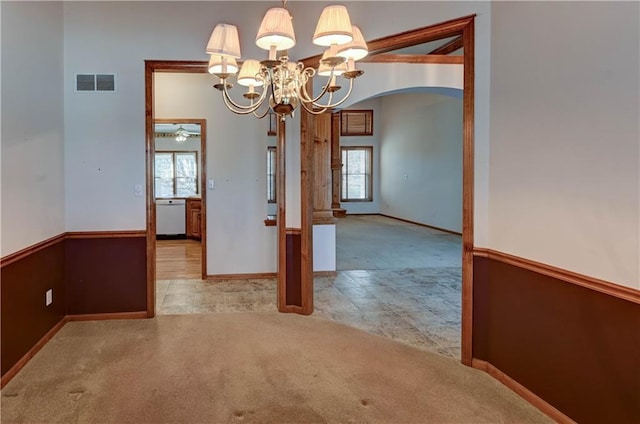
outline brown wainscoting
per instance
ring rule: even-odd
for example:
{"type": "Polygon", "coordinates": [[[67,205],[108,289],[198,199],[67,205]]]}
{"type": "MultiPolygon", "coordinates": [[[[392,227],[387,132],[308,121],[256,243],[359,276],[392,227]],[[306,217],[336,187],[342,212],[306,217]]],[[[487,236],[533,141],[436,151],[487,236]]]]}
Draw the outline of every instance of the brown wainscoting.
{"type": "Polygon", "coordinates": [[[298,229],[288,229],[286,231],[286,289],[285,293],[286,298],[285,305],[302,308],[301,268],[301,231],[298,229]]]}
{"type": "Polygon", "coordinates": [[[72,315],[126,312],[135,312],[147,309],[146,270],[146,235],[143,231],[139,237],[121,237],[115,231],[110,238],[102,232],[95,239],[84,236],[80,238],[69,238],[66,243],[66,268],[68,299],[68,314],[72,315]]]}
{"type": "MultiPolygon", "coordinates": [[[[605,282],[499,252],[484,249],[476,251],[474,256],[473,313],[473,358],[488,364],[495,374],[517,383],[536,397],[523,396],[536,405],[537,397],[571,420],[582,423],[616,422],[621,423],[640,422],[640,339],[638,330],[640,326],[640,293],[636,290],[605,282]]],[[[555,419],[548,409],[537,405],[555,419]]]]}
{"type": "Polygon", "coordinates": [[[20,362],[33,356],[45,341],[48,334],[61,323],[67,312],[67,291],[65,281],[65,240],[63,235],[38,244],[2,259],[1,279],[1,370],[3,377],[20,362]],[[45,294],[48,289],[52,289],[53,301],[51,305],[45,307],[45,294]]]}
{"type": "Polygon", "coordinates": [[[558,423],[563,424],[575,424],[575,422],[548,403],[513,379],[499,370],[488,362],[476,359],[472,359],[472,367],[486,372],[494,378],[499,381],[536,407],[558,423]]]}
{"type": "Polygon", "coordinates": [[[146,317],[146,268],[145,231],[98,231],[65,233],[16,252],[1,259],[1,386],[5,385],[66,322],[71,320],[130,319],[146,317]],[[53,303],[45,307],[45,294],[48,289],[53,289],[53,303]]]}
{"type": "Polygon", "coordinates": [[[230,280],[253,279],[268,279],[277,277],[277,273],[273,272],[271,273],[256,273],[234,274],[216,274],[207,276],[207,280],[230,280]]]}
{"type": "MultiPolygon", "coordinates": [[[[28,363],[31,358],[36,355],[52,337],[68,322],[68,318],[65,316],[56,324],[37,342],[9,369],[5,373],[4,368],[0,382],[0,388],[2,388],[28,363]]],[[[3,344],[4,346],[4,339],[3,344]]]]}

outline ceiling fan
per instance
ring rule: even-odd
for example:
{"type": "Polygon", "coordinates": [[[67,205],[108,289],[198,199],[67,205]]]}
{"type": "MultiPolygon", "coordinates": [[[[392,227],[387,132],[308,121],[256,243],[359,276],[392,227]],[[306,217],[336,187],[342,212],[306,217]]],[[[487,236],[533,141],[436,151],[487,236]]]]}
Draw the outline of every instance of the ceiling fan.
{"type": "Polygon", "coordinates": [[[199,132],[193,132],[186,130],[181,124],[179,127],[173,134],[177,143],[184,143],[187,139],[188,137],[196,135],[196,136],[199,135],[199,132]]]}

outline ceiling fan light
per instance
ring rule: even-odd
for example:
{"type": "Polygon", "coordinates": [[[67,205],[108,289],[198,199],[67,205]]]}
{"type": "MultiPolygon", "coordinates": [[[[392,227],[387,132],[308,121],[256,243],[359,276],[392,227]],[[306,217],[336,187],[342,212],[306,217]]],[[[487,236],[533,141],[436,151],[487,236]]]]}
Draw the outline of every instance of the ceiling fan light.
{"type": "Polygon", "coordinates": [[[343,46],[338,50],[337,55],[343,57],[347,59],[352,59],[355,61],[362,59],[368,55],[368,47],[360,29],[358,26],[352,25],[353,37],[353,41],[343,46]]]}
{"type": "Polygon", "coordinates": [[[295,46],[296,40],[291,16],[288,10],[284,8],[270,8],[264,16],[256,37],[256,45],[265,50],[270,50],[273,45],[276,51],[286,50],[295,46]]]}
{"type": "Polygon", "coordinates": [[[218,55],[238,59],[241,57],[240,47],[237,27],[229,24],[222,23],[216,25],[212,33],[206,48],[206,53],[218,55]]]}
{"type": "Polygon", "coordinates": [[[345,6],[341,5],[332,5],[324,8],[319,19],[313,38],[313,44],[324,46],[329,46],[333,44],[342,45],[353,41],[353,31],[348,12],[345,6]]]}

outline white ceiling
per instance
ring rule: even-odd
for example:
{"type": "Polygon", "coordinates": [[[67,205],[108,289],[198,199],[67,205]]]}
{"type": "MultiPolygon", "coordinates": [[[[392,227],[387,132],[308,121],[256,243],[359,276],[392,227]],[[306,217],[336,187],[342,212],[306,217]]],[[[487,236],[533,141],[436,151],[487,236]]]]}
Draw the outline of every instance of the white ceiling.
{"type": "Polygon", "coordinates": [[[155,133],[174,133],[181,127],[193,135],[198,135],[201,133],[199,124],[195,124],[181,123],[177,120],[176,123],[155,123],[155,133]]]}

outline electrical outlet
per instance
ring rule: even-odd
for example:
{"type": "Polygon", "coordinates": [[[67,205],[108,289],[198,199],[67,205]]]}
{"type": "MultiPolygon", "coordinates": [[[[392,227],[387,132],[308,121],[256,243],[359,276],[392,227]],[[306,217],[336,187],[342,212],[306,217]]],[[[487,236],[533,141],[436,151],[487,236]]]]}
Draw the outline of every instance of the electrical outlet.
{"type": "Polygon", "coordinates": [[[134,195],[137,196],[142,196],[143,194],[143,189],[141,184],[135,184],[134,187],[134,195]]]}
{"type": "Polygon", "coordinates": [[[48,289],[46,292],[45,299],[45,306],[49,306],[52,302],[52,289],[48,289]]]}

